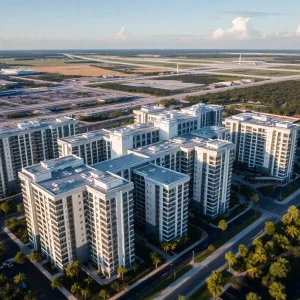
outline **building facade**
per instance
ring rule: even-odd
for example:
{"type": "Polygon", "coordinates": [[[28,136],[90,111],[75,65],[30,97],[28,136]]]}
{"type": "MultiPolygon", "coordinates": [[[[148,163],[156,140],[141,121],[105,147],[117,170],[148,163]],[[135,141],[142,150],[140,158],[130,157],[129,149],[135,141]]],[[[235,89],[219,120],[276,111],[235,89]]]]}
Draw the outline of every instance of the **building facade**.
{"type": "Polygon", "coordinates": [[[63,269],[75,260],[83,261],[90,259],[95,263],[105,276],[110,277],[116,275],[119,266],[124,265],[129,270],[135,261],[134,248],[133,213],[133,184],[117,175],[100,171],[85,165],[82,159],[75,156],[69,156],[47,161],[23,169],[19,174],[22,185],[22,192],[30,242],[33,244],[35,250],[40,249],[58,269],[63,269]]]}
{"type": "Polygon", "coordinates": [[[19,190],[18,172],[24,167],[36,164],[41,161],[58,157],[58,150],[57,139],[77,134],[78,121],[70,118],[65,117],[57,119],[37,122],[32,122],[22,123],[7,127],[0,127],[0,197],[8,195],[18,190],[19,190]]]}
{"type": "Polygon", "coordinates": [[[278,178],[281,182],[285,182],[291,179],[293,171],[298,134],[298,126],[291,122],[284,120],[280,117],[276,116],[261,115],[257,113],[242,113],[225,119],[225,127],[230,130],[231,141],[235,144],[236,152],[235,158],[237,162],[244,165],[250,169],[255,169],[268,176],[278,178]]]}

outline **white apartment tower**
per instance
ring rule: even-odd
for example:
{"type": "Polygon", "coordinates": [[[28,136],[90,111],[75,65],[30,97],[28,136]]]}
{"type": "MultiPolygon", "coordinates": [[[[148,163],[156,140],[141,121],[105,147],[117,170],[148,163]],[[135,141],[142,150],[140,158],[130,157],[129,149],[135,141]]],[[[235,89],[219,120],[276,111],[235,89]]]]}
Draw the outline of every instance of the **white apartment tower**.
{"type": "Polygon", "coordinates": [[[97,170],[84,164],[82,159],[75,156],[69,156],[47,161],[22,169],[19,175],[21,181],[25,212],[30,240],[35,250],[40,248],[56,267],[63,269],[75,259],[82,261],[91,258],[101,272],[108,277],[115,275],[119,266],[124,265],[129,270],[135,261],[134,248],[133,211],[133,184],[117,175],[97,170]]]}
{"type": "Polygon", "coordinates": [[[250,169],[257,169],[268,176],[277,178],[282,182],[288,181],[292,177],[298,134],[298,126],[277,116],[261,115],[257,113],[242,113],[225,119],[225,127],[231,131],[231,141],[235,144],[236,150],[236,161],[244,165],[250,169]]]}
{"type": "Polygon", "coordinates": [[[36,164],[43,160],[52,159],[58,157],[58,151],[57,138],[62,138],[77,134],[78,121],[70,118],[64,117],[56,119],[37,122],[38,121],[22,123],[15,125],[4,127],[0,127],[0,197],[7,195],[19,189],[18,172],[24,167],[36,164]]]}
{"type": "Polygon", "coordinates": [[[140,167],[134,170],[135,176],[134,182],[135,186],[135,204],[136,210],[135,210],[137,225],[146,229],[146,232],[154,237],[160,242],[170,241],[178,237],[182,237],[187,234],[188,216],[189,176],[151,164],[140,167]]]}

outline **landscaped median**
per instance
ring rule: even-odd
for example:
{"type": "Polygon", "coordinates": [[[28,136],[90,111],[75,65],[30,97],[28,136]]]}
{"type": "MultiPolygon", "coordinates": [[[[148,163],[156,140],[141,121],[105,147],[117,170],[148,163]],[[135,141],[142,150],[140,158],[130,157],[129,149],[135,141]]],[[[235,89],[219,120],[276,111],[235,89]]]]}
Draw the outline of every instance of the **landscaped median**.
{"type": "Polygon", "coordinates": [[[172,283],[189,271],[191,268],[192,270],[192,265],[189,264],[176,271],[168,277],[162,281],[147,293],[143,298],[145,300],[150,300],[152,299],[162,291],[166,288],[172,283]]]}

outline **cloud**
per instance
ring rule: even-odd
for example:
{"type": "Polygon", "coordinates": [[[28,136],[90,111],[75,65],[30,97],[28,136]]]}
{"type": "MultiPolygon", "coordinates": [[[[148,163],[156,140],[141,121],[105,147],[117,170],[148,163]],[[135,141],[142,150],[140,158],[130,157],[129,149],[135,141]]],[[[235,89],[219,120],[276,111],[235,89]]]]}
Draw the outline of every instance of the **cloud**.
{"type": "Polygon", "coordinates": [[[296,32],[296,36],[300,36],[300,26],[299,24],[297,31],[296,32]]]}
{"type": "Polygon", "coordinates": [[[285,32],[278,31],[266,33],[261,36],[265,39],[270,38],[281,38],[279,37],[286,38],[291,38],[300,37],[300,24],[295,32],[289,32],[285,31],[285,32]]]}
{"type": "Polygon", "coordinates": [[[227,29],[220,28],[214,31],[212,37],[214,40],[225,39],[234,39],[241,40],[250,39],[258,36],[261,34],[257,31],[254,31],[251,26],[250,21],[250,17],[238,17],[232,20],[232,27],[227,29]]]}
{"type": "Polygon", "coordinates": [[[116,40],[124,41],[128,39],[128,34],[129,36],[127,29],[123,26],[120,30],[113,38],[116,40]]]}
{"type": "Polygon", "coordinates": [[[240,16],[245,16],[253,18],[260,17],[276,16],[283,15],[283,13],[274,13],[270,12],[256,11],[228,11],[224,13],[240,16]]]}

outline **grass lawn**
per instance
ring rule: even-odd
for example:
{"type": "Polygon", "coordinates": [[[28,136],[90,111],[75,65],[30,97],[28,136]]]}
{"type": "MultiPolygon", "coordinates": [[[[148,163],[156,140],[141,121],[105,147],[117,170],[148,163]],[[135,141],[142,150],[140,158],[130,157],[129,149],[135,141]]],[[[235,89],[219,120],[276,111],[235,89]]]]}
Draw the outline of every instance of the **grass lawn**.
{"type": "Polygon", "coordinates": [[[43,267],[52,275],[54,275],[58,273],[58,271],[56,267],[52,264],[51,263],[49,260],[47,263],[43,264],[43,267]]]}
{"type": "Polygon", "coordinates": [[[172,283],[174,282],[179,278],[186,273],[191,269],[192,269],[192,265],[187,265],[183,267],[175,273],[168,277],[162,281],[147,293],[143,298],[145,300],[151,300],[172,283]]]}
{"type": "Polygon", "coordinates": [[[72,60],[56,59],[48,59],[20,60],[16,60],[12,58],[7,58],[3,59],[0,59],[0,63],[4,63],[10,65],[15,65],[12,67],[25,66],[29,69],[30,68],[35,67],[54,66],[62,66],[71,61],[72,60]]]}
{"type": "MultiPolygon", "coordinates": [[[[196,291],[193,295],[188,298],[188,300],[207,300],[212,298],[212,296],[210,293],[207,288],[207,284],[206,283],[196,291]]],[[[223,279],[223,285],[224,285],[231,279],[232,275],[231,273],[230,273],[225,270],[222,271],[223,279]]]]}
{"type": "MultiPolygon", "coordinates": [[[[248,75],[265,76],[276,77],[289,76],[293,75],[297,75],[297,72],[295,71],[281,71],[271,70],[253,69],[233,69],[231,70],[226,70],[218,71],[218,72],[226,73],[230,73],[248,75]]],[[[213,71],[213,72],[217,72],[217,71],[213,71]]]]}
{"type": "Polygon", "coordinates": [[[288,65],[282,66],[282,65],[280,66],[275,66],[270,68],[273,69],[286,69],[295,70],[299,70],[300,72],[300,65],[288,65]]]}
{"type": "MultiPolygon", "coordinates": [[[[17,212],[17,205],[16,205],[14,200],[10,200],[8,201],[9,205],[9,209],[7,213],[7,217],[8,216],[12,214],[17,212]]],[[[0,210],[0,217],[6,217],[6,215],[4,211],[2,210],[0,210]]],[[[2,203],[7,201],[1,201],[0,204],[1,206],[1,202],[2,203]]]]}
{"type": "Polygon", "coordinates": [[[232,210],[229,215],[225,217],[226,216],[221,216],[212,220],[211,223],[215,225],[218,225],[219,221],[224,219],[224,220],[228,221],[232,219],[244,211],[248,208],[248,205],[246,203],[245,205],[241,204],[232,210]]]}
{"type": "Polygon", "coordinates": [[[11,232],[20,240],[25,244],[27,244],[29,241],[28,233],[27,230],[26,219],[27,218],[23,217],[19,219],[13,218],[15,219],[10,219],[6,221],[6,225],[11,232]]]}

